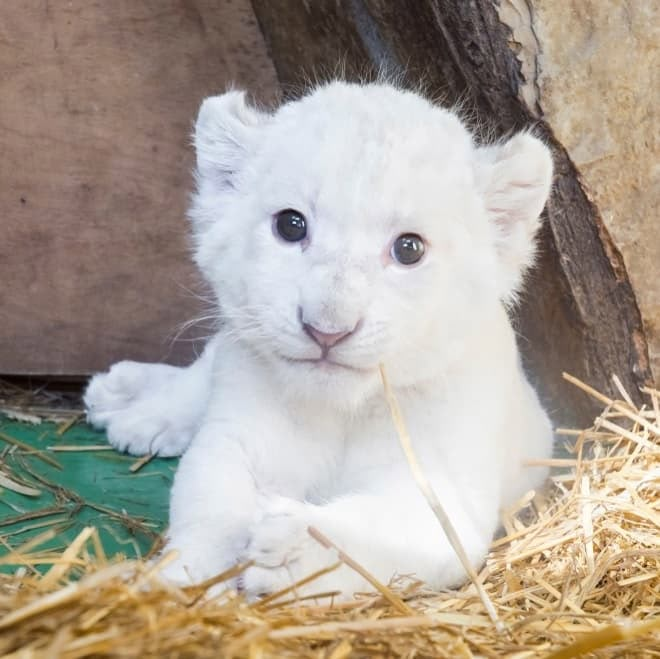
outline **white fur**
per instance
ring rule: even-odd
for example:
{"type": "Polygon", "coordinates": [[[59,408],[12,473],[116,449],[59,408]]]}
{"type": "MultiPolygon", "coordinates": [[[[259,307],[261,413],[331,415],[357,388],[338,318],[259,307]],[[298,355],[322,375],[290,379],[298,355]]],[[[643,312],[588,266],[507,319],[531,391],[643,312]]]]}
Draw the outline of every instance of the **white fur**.
{"type": "MultiPolygon", "coordinates": [[[[417,96],[386,85],[353,85],[335,82],[268,114],[246,105],[244,93],[235,91],[204,101],[195,130],[198,190],[191,209],[198,264],[218,296],[223,327],[200,360],[187,369],[124,363],[93,379],[86,396],[91,421],[107,429],[113,445],[136,454],[151,449],[166,455],[182,451],[195,434],[179,465],[172,492],[168,548],[180,550],[180,560],[169,573],[173,578],[200,580],[243,560],[255,560],[240,582],[250,596],[274,591],[331,563],[334,558],[308,535],[307,526],[314,525],[384,582],[397,574],[414,574],[437,588],[460,583],[466,576],[414,481],[400,449],[379,381],[378,364],[384,363],[402,407],[418,457],[476,566],[483,560],[498,522],[498,511],[544,480],[545,470],[524,467],[526,459],[549,457],[553,440],[549,422],[522,371],[513,331],[505,310],[532,261],[538,218],[550,190],[552,166],[547,147],[527,133],[500,145],[479,148],[457,117],[417,96]],[[308,218],[308,241],[286,244],[273,233],[273,215],[285,208],[295,208],[308,218]],[[394,238],[412,231],[427,241],[424,259],[412,268],[399,265],[388,255],[394,238]],[[322,351],[301,328],[299,315],[324,332],[356,331],[329,352],[332,363],[315,361],[322,351]],[[168,427],[167,440],[154,438],[154,428],[168,427]]],[[[352,570],[342,567],[302,591],[340,590],[346,596],[368,585],[352,570]]]]}

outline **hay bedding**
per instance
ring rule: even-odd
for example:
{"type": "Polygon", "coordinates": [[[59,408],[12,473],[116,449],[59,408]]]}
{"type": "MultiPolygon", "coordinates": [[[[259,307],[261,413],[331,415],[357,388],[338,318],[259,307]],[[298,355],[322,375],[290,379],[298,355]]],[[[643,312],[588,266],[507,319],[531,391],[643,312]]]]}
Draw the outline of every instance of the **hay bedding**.
{"type": "MultiPolygon", "coordinates": [[[[62,554],[39,549],[52,536],[51,528],[0,560],[20,567],[46,562],[52,567],[41,577],[22,567],[12,576],[0,575],[0,655],[4,657],[76,657],[99,656],[134,657],[446,657],[660,657],[660,392],[647,389],[648,404],[638,410],[621,388],[621,401],[612,401],[573,378],[567,378],[606,406],[591,429],[583,431],[559,430],[571,439],[570,457],[549,461],[555,472],[548,492],[527,496],[503,516],[504,535],[496,539],[478,579],[483,589],[482,597],[471,583],[456,591],[434,593],[408,579],[383,587],[377,595],[358,595],[350,604],[333,604],[331,595],[301,607],[292,589],[249,605],[231,592],[205,598],[206,589],[235,575],[230,572],[198,587],[178,589],[160,581],[157,564],[106,559],[96,528],[85,528],[62,554]],[[484,603],[490,601],[503,630],[498,631],[484,603]]],[[[347,561],[355,569],[366,571],[331,546],[328,563],[347,561]]]]}

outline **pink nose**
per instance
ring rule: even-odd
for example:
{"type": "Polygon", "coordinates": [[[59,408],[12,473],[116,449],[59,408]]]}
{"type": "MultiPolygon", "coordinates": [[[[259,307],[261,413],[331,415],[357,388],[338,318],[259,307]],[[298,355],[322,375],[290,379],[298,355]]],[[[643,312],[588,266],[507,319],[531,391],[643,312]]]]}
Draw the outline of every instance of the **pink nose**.
{"type": "Polygon", "coordinates": [[[339,343],[343,339],[352,333],[352,331],[344,331],[332,333],[329,333],[321,331],[309,324],[303,322],[303,327],[305,331],[321,348],[328,349],[339,343]]]}

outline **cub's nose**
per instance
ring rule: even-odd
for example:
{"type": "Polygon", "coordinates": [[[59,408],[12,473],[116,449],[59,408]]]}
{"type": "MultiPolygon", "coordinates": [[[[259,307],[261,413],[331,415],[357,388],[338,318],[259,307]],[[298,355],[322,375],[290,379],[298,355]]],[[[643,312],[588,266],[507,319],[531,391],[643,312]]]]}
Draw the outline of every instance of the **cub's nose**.
{"type": "Polygon", "coordinates": [[[345,338],[352,334],[354,330],[336,332],[332,333],[324,332],[307,323],[303,322],[302,325],[305,332],[322,348],[327,350],[335,345],[345,338]]]}

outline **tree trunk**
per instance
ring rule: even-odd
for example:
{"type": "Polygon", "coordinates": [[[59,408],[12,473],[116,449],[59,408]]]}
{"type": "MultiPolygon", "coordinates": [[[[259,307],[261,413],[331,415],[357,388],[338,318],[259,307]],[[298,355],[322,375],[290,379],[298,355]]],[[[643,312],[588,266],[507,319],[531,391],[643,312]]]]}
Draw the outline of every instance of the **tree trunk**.
{"type": "Polygon", "coordinates": [[[440,93],[445,104],[458,104],[476,111],[478,131],[486,126],[499,136],[532,125],[553,149],[556,171],[553,194],[547,206],[538,265],[527,283],[527,291],[517,313],[516,323],[525,365],[556,423],[590,423],[598,407],[562,380],[562,371],[568,371],[606,393],[616,395],[610,377],[616,373],[634,400],[639,401],[639,386],[651,380],[648,351],[639,309],[619,251],[615,247],[599,214],[582,187],[578,171],[548,125],[538,119],[539,108],[529,108],[518,93],[523,82],[518,61],[508,44],[508,30],[499,20],[493,0],[316,0],[251,0],[285,93],[300,86],[306,78],[327,78],[338,72],[348,79],[359,79],[384,69],[409,85],[417,86],[421,80],[430,93],[440,93]]]}

